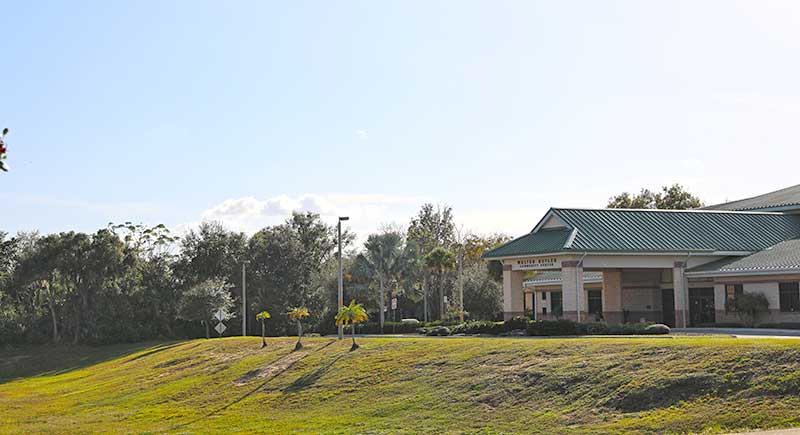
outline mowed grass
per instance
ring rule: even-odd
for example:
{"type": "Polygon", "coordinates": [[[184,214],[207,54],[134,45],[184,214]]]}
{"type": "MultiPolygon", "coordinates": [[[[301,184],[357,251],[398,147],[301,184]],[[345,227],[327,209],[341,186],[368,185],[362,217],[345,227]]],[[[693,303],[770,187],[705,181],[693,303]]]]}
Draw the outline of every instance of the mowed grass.
{"type": "Polygon", "coordinates": [[[361,349],[349,353],[350,342],[326,338],[306,338],[304,350],[292,353],[293,338],[270,339],[267,349],[260,349],[260,338],[233,338],[104,347],[44,346],[0,351],[0,434],[141,434],[248,433],[356,434],[545,434],[584,433],[588,434],[717,433],[744,429],[800,426],[800,340],[737,339],[708,337],[545,339],[421,338],[360,339],[361,349]]]}

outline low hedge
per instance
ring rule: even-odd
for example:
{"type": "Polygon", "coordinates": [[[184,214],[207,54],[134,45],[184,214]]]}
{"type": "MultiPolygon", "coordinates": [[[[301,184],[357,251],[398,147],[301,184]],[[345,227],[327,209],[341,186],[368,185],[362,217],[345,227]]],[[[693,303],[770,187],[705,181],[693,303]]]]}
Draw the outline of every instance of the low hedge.
{"type": "Polygon", "coordinates": [[[430,326],[418,328],[416,332],[423,335],[432,336],[447,336],[451,335],[451,331],[448,327],[439,325],[441,326],[430,326]]]}

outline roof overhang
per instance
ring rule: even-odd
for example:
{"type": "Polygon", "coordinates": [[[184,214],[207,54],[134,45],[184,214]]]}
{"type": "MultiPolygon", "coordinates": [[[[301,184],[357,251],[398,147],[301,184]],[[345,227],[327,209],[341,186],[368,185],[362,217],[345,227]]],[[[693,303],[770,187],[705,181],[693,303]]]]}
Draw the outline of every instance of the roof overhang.
{"type": "Polygon", "coordinates": [[[800,274],[800,268],[783,268],[781,269],[759,269],[745,270],[717,271],[708,271],[686,272],[685,275],[690,278],[697,277],[697,278],[704,277],[726,277],[749,276],[764,276],[775,275],[800,274]]]}

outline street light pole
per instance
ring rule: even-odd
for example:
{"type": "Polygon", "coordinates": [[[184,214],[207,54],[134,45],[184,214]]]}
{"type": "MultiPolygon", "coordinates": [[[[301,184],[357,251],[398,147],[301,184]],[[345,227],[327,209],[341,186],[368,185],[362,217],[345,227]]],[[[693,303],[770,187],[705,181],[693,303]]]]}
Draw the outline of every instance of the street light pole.
{"type": "Polygon", "coordinates": [[[242,262],[242,336],[247,336],[247,319],[246,296],[246,267],[247,261],[242,262]]]}
{"type": "MultiPolygon", "coordinates": [[[[338,304],[339,310],[343,305],[343,279],[342,256],[342,221],[346,221],[349,220],[349,217],[339,217],[337,226],[338,232],[338,304]]],[[[341,340],[343,339],[343,325],[340,324],[338,327],[338,339],[341,340]]]]}

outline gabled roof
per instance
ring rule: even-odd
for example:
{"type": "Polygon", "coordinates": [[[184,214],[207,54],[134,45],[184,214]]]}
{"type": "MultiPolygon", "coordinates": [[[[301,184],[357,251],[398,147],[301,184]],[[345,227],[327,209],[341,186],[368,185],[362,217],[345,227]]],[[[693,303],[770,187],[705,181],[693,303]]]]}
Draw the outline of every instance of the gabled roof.
{"type": "Polygon", "coordinates": [[[727,252],[748,253],[761,250],[786,240],[800,237],[800,216],[777,213],[685,210],[576,209],[554,208],[542,219],[542,223],[555,215],[566,225],[561,228],[536,228],[530,233],[485,253],[484,258],[494,258],[567,252],[611,252],[618,253],[633,252],[666,253],[705,252],[712,253],[727,252]]]}
{"type": "Polygon", "coordinates": [[[753,197],[705,207],[706,210],[735,210],[742,211],[749,210],[778,211],[800,209],[800,184],[753,197]]]}
{"type": "Polygon", "coordinates": [[[745,274],[758,272],[763,273],[770,272],[774,273],[785,272],[795,273],[800,272],[800,240],[796,239],[782,242],[766,249],[745,257],[728,257],[687,270],[687,276],[717,276],[745,274]]]}
{"type": "MultiPolygon", "coordinates": [[[[559,271],[547,271],[543,272],[538,272],[534,277],[523,280],[523,287],[551,285],[561,285],[562,281],[562,273],[559,271]]],[[[602,272],[590,271],[588,272],[583,272],[583,283],[603,283],[603,277],[602,272]]]]}
{"type": "Polygon", "coordinates": [[[516,256],[519,255],[531,255],[556,252],[561,252],[569,240],[571,235],[572,231],[565,229],[544,229],[537,232],[529,233],[484,253],[484,258],[516,256]]]}

